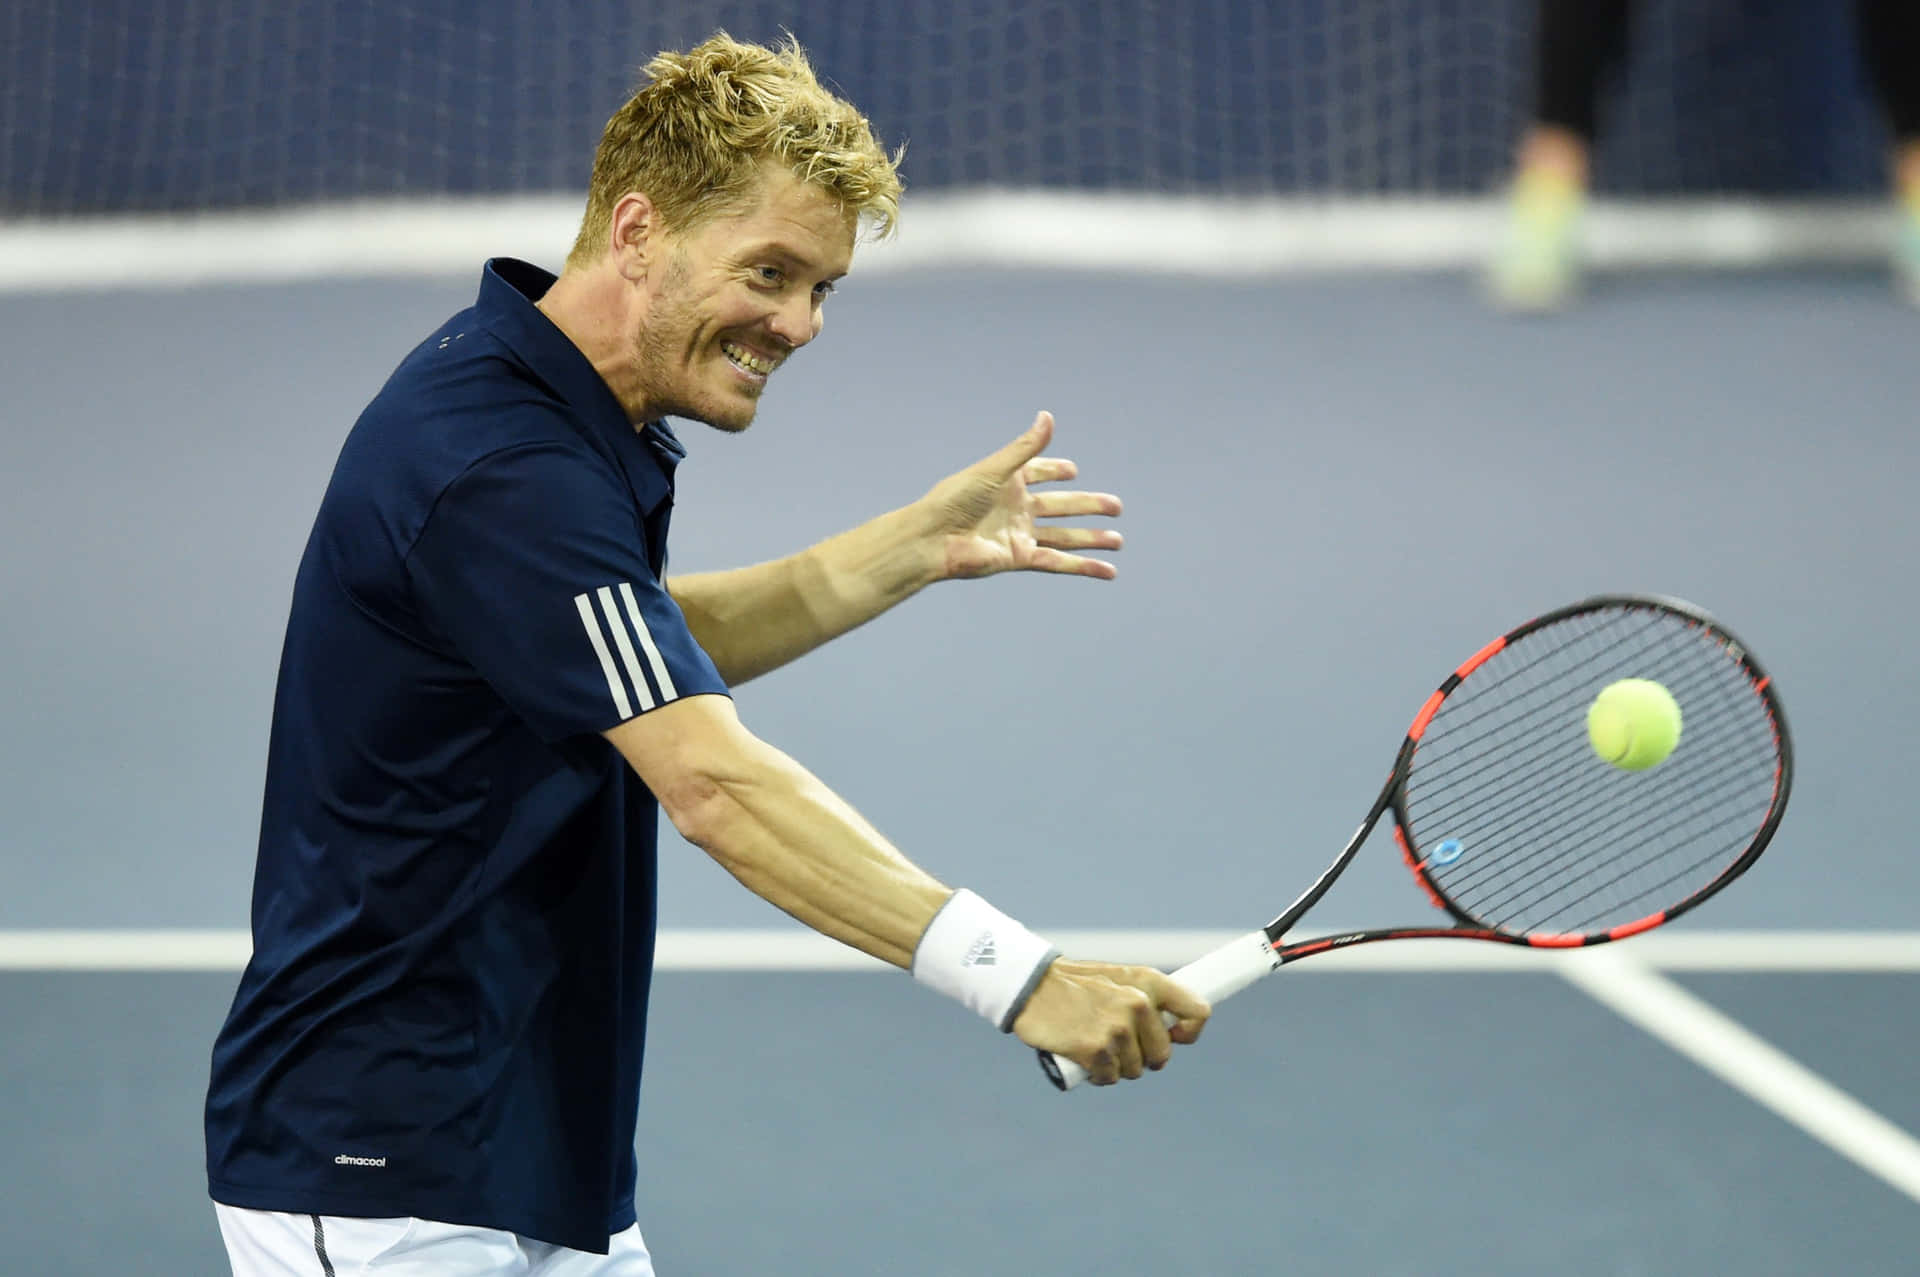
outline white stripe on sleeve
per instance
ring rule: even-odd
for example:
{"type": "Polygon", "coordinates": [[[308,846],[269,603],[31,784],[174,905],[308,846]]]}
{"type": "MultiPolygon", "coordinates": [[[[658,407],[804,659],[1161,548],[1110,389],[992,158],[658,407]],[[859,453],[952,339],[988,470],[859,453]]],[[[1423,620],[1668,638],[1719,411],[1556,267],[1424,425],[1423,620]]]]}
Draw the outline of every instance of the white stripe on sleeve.
{"type": "Polygon", "coordinates": [[[573,597],[591,644],[598,658],[617,710],[623,719],[631,717],[634,712],[609,650],[587,594],[583,593],[573,597]]]}
{"type": "Polygon", "coordinates": [[[596,591],[600,606],[600,610],[613,637],[627,675],[643,711],[655,708],[655,701],[640,668],[639,662],[625,624],[621,621],[611,588],[603,586],[596,591]]]}
{"type": "Polygon", "coordinates": [[[620,587],[623,602],[629,618],[645,653],[663,701],[671,701],[678,696],[666,665],[653,639],[641,613],[631,583],[622,583],[620,587]]]}

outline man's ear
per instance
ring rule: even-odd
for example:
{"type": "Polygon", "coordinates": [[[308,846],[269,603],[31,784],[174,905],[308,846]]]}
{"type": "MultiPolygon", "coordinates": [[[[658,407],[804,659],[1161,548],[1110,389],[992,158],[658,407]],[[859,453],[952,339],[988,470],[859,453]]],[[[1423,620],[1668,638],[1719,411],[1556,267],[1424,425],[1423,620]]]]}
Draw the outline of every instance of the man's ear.
{"type": "Polygon", "coordinates": [[[644,192],[630,191],[622,196],[614,206],[609,226],[609,249],[621,276],[633,283],[645,279],[650,266],[661,250],[664,230],[658,210],[644,192]]]}

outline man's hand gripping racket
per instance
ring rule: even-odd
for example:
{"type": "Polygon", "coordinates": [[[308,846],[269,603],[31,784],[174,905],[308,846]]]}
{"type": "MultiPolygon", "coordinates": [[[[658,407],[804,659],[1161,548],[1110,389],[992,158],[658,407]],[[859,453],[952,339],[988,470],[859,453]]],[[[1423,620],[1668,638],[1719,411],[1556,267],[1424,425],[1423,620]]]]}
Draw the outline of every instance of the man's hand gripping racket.
{"type": "MultiPolygon", "coordinates": [[[[1648,596],[1601,596],[1545,614],[1492,641],[1460,665],[1421,706],[1400,747],[1388,780],[1352,839],[1314,883],[1274,920],[1171,973],[1175,980],[1215,1005],[1290,962],[1362,943],[1409,938],[1463,938],[1545,948],[1578,948],[1636,935],[1677,917],[1718,892],[1755,862],[1778,826],[1789,796],[1793,760],[1788,729],[1770,679],[1736,637],[1691,603],[1648,596]],[[1285,939],[1346,868],[1383,814],[1391,811],[1401,855],[1432,901],[1453,923],[1345,932],[1289,942],[1285,939]],[[1589,741],[1587,710],[1602,690],[1624,679],[1651,680],[1668,690],[1680,708],[1679,739],[1659,762],[1633,770],[1607,762],[1589,741]]],[[[1088,1077],[1074,1062],[1041,1051],[1041,1064],[1057,1088],[1068,1090],[1088,1077]]]]}

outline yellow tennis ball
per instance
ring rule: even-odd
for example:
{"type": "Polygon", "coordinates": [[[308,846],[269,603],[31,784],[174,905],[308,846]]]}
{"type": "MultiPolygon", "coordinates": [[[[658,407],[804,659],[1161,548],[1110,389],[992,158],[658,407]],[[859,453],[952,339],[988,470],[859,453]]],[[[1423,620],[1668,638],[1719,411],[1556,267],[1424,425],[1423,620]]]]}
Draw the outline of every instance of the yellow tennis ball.
{"type": "Polygon", "coordinates": [[[1617,681],[1604,688],[1590,705],[1587,715],[1588,740],[1599,758],[1625,771],[1643,771],[1660,763],[1670,755],[1678,743],[1682,728],[1682,712],[1670,692],[1660,683],[1646,679],[1632,678],[1617,681]]]}

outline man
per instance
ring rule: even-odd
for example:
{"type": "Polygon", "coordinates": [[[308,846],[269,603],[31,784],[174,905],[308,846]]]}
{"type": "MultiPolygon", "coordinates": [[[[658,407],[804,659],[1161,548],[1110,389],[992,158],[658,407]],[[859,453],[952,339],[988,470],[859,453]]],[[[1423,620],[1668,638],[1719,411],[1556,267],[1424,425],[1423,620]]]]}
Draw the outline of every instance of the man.
{"type": "Polygon", "coordinates": [[[1070,961],[970,892],[950,890],[908,861],[832,791],[741,724],[728,689],[804,654],[939,580],[1025,569],[1107,578],[1113,568],[1080,552],[1119,548],[1117,533],[1035,521],[1119,512],[1115,497],[1030,487],[1075,476],[1072,462],[1044,457],[1051,417],[910,504],[788,559],[729,572],[662,580],[678,443],[662,419],[673,415],[740,432],[781,363],[821,332],[824,299],[848,268],[863,217],[885,234],[898,208],[896,168],[854,109],[822,90],[797,46],[774,51],[721,37],[650,63],[648,83],[606,126],[580,235],[558,281],[521,262],[489,262],[477,302],[407,356],[345,443],[297,577],[274,715],[253,906],[254,953],[216,1046],[207,1110],[210,1189],[236,1273],[382,1272],[651,1274],[634,1215],[634,1131],[653,940],[656,807],[751,889],[810,926],[912,972],[1028,1042],[1078,1061],[1101,1083],[1139,1076],[1199,1034],[1208,1006],[1155,970],[1070,961]]]}

